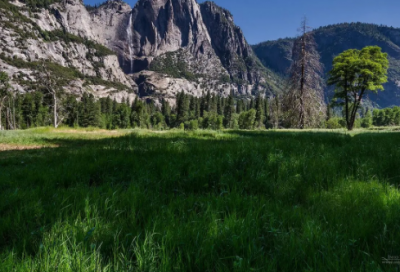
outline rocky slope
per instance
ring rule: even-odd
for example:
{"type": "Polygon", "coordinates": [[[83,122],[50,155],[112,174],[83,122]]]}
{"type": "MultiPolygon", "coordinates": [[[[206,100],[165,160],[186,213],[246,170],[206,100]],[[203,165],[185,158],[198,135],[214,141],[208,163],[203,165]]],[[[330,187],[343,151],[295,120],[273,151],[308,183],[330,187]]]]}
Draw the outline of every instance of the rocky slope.
{"type": "MultiPolygon", "coordinates": [[[[314,35],[321,57],[321,62],[324,64],[326,73],[331,69],[333,58],[342,52],[348,49],[355,48],[360,49],[366,46],[377,45],[381,47],[383,51],[389,54],[390,67],[388,73],[389,82],[385,86],[385,91],[378,94],[370,94],[368,97],[380,107],[386,107],[400,104],[400,29],[396,28],[359,23],[353,23],[349,24],[341,24],[324,27],[315,30],[314,35]]],[[[253,46],[254,51],[261,61],[265,65],[277,73],[282,75],[286,74],[287,70],[290,66],[291,62],[291,52],[293,44],[293,39],[288,38],[275,41],[270,41],[253,46]]],[[[332,95],[332,88],[327,88],[328,97],[332,95]]]]}
{"type": "Polygon", "coordinates": [[[51,9],[32,9],[19,2],[0,1],[0,70],[4,71],[10,76],[12,87],[20,92],[32,91],[40,87],[41,75],[39,71],[44,64],[53,77],[66,92],[80,95],[84,92],[90,92],[99,97],[110,95],[120,100],[124,97],[135,98],[134,92],[137,88],[136,83],[121,70],[117,56],[110,50],[94,41],[98,40],[87,21],[90,15],[79,1],[67,1],[62,4],[54,4],[51,9]]]}
{"type": "Polygon", "coordinates": [[[107,1],[95,8],[85,8],[81,0],[67,0],[51,2],[45,1],[39,6],[32,6],[32,2],[25,2],[0,0],[0,69],[6,71],[12,79],[12,86],[21,92],[36,90],[41,77],[38,71],[44,61],[54,78],[61,78],[59,86],[68,92],[80,95],[86,91],[91,92],[97,97],[112,95],[119,100],[127,96],[133,97],[138,94],[142,97],[151,98],[165,97],[172,98],[181,90],[196,95],[209,91],[226,96],[233,90],[237,95],[248,96],[261,92],[270,95],[279,91],[280,78],[263,66],[247,43],[241,30],[234,24],[232,14],[210,2],[199,5],[195,0],[139,0],[133,9],[127,4],[119,0],[107,1]]]}
{"type": "Polygon", "coordinates": [[[206,2],[201,4],[201,12],[208,31],[210,33],[212,46],[215,52],[233,79],[246,82],[253,84],[265,82],[267,72],[255,55],[251,47],[247,42],[240,28],[235,25],[232,14],[228,11],[218,6],[213,2],[206,2]]]}
{"type": "MultiPolygon", "coordinates": [[[[176,82],[176,78],[183,83],[178,86],[186,91],[195,90],[195,95],[208,90],[226,95],[232,90],[239,95],[253,95],[259,92],[266,92],[270,94],[279,91],[279,78],[272,72],[263,67],[244,38],[243,34],[239,28],[234,25],[232,16],[226,11],[212,3],[208,2],[200,5],[194,0],[139,0],[131,12],[122,1],[109,1],[90,11],[92,18],[92,25],[99,29],[105,29],[105,37],[97,39],[118,54],[121,67],[139,83],[139,93],[157,93],[156,85],[148,84],[156,79],[152,76],[151,81],[142,78],[157,74],[156,78],[161,79],[160,86],[167,82],[176,82]],[[149,69],[154,73],[146,73],[149,69]],[[229,19],[218,20],[225,17],[229,19]]],[[[161,91],[166,95],[174,93],[175,86],[161,91]]]]}

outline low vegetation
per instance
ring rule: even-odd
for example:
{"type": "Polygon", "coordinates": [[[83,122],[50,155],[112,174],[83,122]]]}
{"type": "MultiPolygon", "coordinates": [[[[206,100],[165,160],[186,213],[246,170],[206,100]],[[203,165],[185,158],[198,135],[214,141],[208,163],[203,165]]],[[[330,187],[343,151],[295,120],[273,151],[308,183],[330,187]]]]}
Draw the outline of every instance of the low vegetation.
{"type": "Polygon", "coordinates": [[[350,134],[326,132],[250,132],[236,131],[214,132],[201,131],[186,133],[175,131],[160,133],[141,131],[108,131],[40,128],[22,131],[0,132],[0,142],[12,146],[36,146],[34,149],[0,151],[0,271],[354,271],[397,271],[395,266],[383,263],[381,259],[396,255],[400,246],[400,171],[396,164],[400,159],[399,133],[368,133],[350,134]]]}
{"type": "Polygon", "coordinates": [[[92,49],[94,53],[90,53],[97,57],[104,57],[110,55],[116,55],[113,51],[102,45],[92,41],[72,34],[64,31],[60,29],[52,31],[41,31],[41,34],[43,38],[47,41],[63,41],[66,43],[75,43],[84,44],[88,49],[92,49]]]}
{"type": "Polygon", "coordinates": [[[150,65],[150,70],[169,75],[176,78],[184,78],[188,80],[194,81],[198,78],[195,74],[190,71],[184,59],[185,58],[183,50],[180,50],[176,52],[168,52],[165,54],[156,58],[150,65]]]}

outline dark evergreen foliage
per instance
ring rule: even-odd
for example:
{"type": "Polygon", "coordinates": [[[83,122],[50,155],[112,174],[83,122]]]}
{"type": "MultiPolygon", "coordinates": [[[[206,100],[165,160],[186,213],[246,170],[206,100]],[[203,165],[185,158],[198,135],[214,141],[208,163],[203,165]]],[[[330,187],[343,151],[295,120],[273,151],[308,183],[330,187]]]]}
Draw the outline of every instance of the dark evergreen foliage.
{"type": "MultiPolygon", "coordinates": [[[[64,95],[59,102],[59,112],[63,125],[71,127],[98,127],[106,129],[143,128],[162,130],[172,128],[178,128],[191,130],[202,129],[210,129],[217,130],[225,128],[237,129],[242,128],[249,129],[254,127],[261,129],[269,127],[269,100],[260,96],[250,104],[247,98],[239,99],[235,98],[232,92],[227,98],[208,92],[201,97],[196,97],[181,92],[176,95],[176,100],[173,108],[168,100],[162,99],[159,106],[152,101],[144,101],[136,97],[133,103],[126,98],[119,102],[109,97],[97,99],[92,94],[84,93],[81,98],[71,95],[64,95]]],[[[42,126],[50,126],[53,122],[51,97],[39,91],[11,96],[10,105],[6,105],[1,114],[5,129],[23,129],[42,126]],[[6,112],[10,113],[12,118],[6,116],[6,112]],[[9,120],[15,120],[15,128],[13,123],[9,120]]]]}

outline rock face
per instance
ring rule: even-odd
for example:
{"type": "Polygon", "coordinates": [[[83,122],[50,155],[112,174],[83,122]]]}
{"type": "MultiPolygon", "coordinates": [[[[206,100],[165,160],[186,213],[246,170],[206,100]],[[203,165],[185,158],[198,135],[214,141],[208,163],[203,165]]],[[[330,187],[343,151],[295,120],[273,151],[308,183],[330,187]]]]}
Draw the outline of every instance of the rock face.
{"type": "MultiPolygon", "coordinates": [[[[387,107],[400,104],[400,98],[399,94],[400,88],[398,82],[400,82],[400,28],[395,28],[375,25],[371,24],[355,23],[350,24],[346,23],[319,28],[314,31],[314,35],[318,48],[317,48],[321,56],[321,61],[325,68],[325,72],[331,70],[333,58],[344,51],[352,48],[361,49],[366,46],[379,45],[384,52],[388,53],[390,65],[388,73],[389,82],[384,86],[386,91],[376,94],[370,94],[369,99],[377,105],[383,107],[387,107]]],[[[264,65],[265,65],[279,74],[285,74],[291,64],[291,56],[294,39],[281,39],[279,40],[266,42],[253,46],[255,52],[264,65]]],[[[328,97],[332,96],[333,92],[332,88],[326,88],[326,93],[328,97]]]]}
{"type": "Polygon", "coordinates": [[[233,24],[233,19],[229,12],[210,2],[200,5],[194,0],[139,0],[130,13],[121,1],[109,1],[90,12],[97,29],[114,29],[110,31],[106,31],[105,44],[118,54],[121,67],[128,74],[134,74],[146,70],[150,70],[163,74],[167,77],[182,78],[191,81],[193,85],[200,80],[205,91],[222,92],[215,87],[229,82],[229,88],[239,95],[253,95],[259,92],[273,93],[278,91],[278,78],[261,64],[246,41],[241,30],[233,24]],[[111,25],[106,18],[113,18],[114,23],[111,25]],[[221,84],[215,84],[217,80],[221,84]]]}
{"type": "Polygon", "coordinates": [[[63,87],[67,92],[80,95],[84,92],[90,92],[99,97],[109,95],[121,100],[123,96],[134,98],[134,92],[137,87],[134,81],[123,72],[119,65],[118,56],[95,41],[101,41],[101,37],[91,25],[90,15],[79,0],[70,0],[63,3],[59,3],[52,5],[51,9],[43,9],[38,12],[33,13],[21,3],[17,2],[6,3],[8,9],[0,9],[0,70],[5,71],[11,79],[11,86],[20,92],[26,92],[33,91],[39,85],[35,83],[41,80],[38,72],[43,62],[49,63],[50,73],[56,78],[65,78],[63,87]],[[13,5],[18,5],[18,11],[9,11],[14,9],[13,5]],[[103,92],[98,92],[99,88],[103,92]]]}
{"type": "Polygon", "coordinates": [[[167,52],[173,52],[185,47],[193,56],[207,55],[212,58],[211,40],[202,19],[200,9],[195,0],[141,0],[135,5],[130,18],[133,21],[127,26],[131,26],[132,38],[131,45],[133,54],[139,58],[153,58],[161,55],[167,52]]]}
{"type": "Polygon", "coordinates": [[[13,87],[21,91],[32,91],[35,85],[27,83],[38,81],[37,64],[45,60],[53,64],[55,77],[61,70],[70,75],[69,82],[62,87],[69,92],[79,95],[86,91],[101,97],[109,94],[118,99],[128,95],[133,97],[137,94],[144,98],[172,98],[180,90],[197,95],[209,91],[226,96],[231,92],[243,96],[257,95],[260,91],[268,95],[279,92],[279,78],[272,72],[263,67],[246,41],[242,32],[234,23],[232,14],[210,2],[199,5],[195,0],[139,0],[133,9],[121,0],[109,0],[95,8],[86,8],[81,0],[62,0],[51,5],[46,9],[34,9],[34,13],[22,2],[6,2],[6,5],[18,6],[17,17],[6,9],[0,9],[0,69],[5,70],[12,78],[13,87]]]}
{"type": "Polygon", "coordinates": [[[235,25],[232,14],[228,11],[218,6],[213,2],[206,2],[201,5],[201,12],[208,31],[212,39],[212,46],[225,68],[226,68],[233,79],[238,79],[253,84],[265,82],[265,69],[254,54],[252,48],[247,42],[240,28],[235,25]]]}

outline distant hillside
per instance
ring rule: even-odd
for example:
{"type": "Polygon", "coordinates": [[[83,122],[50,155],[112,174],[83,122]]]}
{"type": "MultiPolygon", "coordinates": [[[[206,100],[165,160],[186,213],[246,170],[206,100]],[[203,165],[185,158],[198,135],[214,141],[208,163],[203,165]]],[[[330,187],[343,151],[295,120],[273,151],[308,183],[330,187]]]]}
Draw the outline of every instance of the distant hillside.
{"type": "MultiPolygon", "coordinates": [[[[371,24],[359,23],[346,23],[342,24],[332,25],[315,29],[315,39],[321,56],[321,60],[325,67],[326,73],[331,69],[333,58],[345,50],[353,48],[360,49],[366,46],[377,45],[381,47],[383,51],[388,53],[390,62],[389,77],[389,81],[385,86],[385,91],[381,92],[377,95],[370,95],[371,100],[381,107],[386,107],[394,105],[400,105],[400,29],[396,28],[371,24]]],[[[254,52],[265,66],[280,74],[285,74],[291,63],[291,52],[294,38],[287,38],[274,41],[268,41],[253,46],[254,52]]],[[[332,94],[327,88],[328,96],[332,94]]]]}

